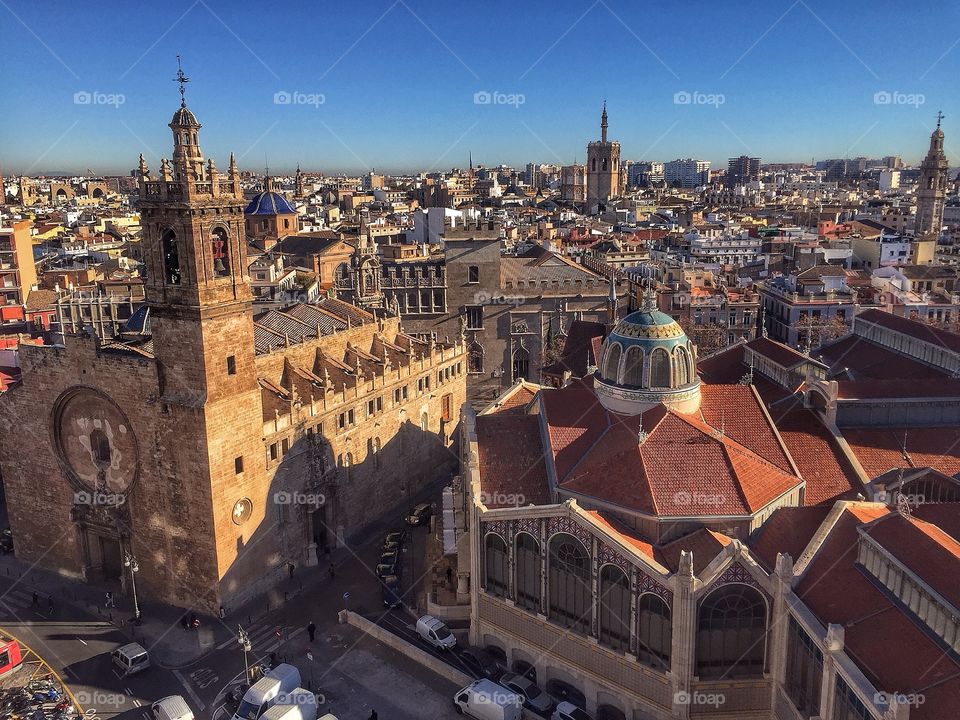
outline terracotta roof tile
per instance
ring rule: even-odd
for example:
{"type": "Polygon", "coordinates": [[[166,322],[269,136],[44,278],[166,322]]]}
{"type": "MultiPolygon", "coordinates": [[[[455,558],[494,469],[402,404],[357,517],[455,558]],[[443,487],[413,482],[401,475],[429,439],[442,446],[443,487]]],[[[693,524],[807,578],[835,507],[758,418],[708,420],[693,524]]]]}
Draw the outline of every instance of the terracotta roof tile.
{"type": "Polygon", "coordinates": [[[869,477],[873,478],[891,469],[903,467],[931,467],[948,475],[954,475],[960,472],[960,427],[938,427],[929,427],[885,429],[844,428],[842,433],[869,477]]]}
{"type": "Polygon", "coordinates": [[[530,504],[545,504],[550,502],[544,454],[539,425],[539,418],[535,415],[501,414],[478,415],[476,429],[477,435],[481,490],[484,502],[488,508],[530,504]]]}
{"type": "Polygon", "coordinates": [[[936,328],[923,322],[918,322],[876,309],[868,309],[857,315],[855,322],[867,322],[876,324],[895,331],[956,352],[960,352],[960,335],[936,328]]]}
{"type": "Polygon", "coordinates": [[[784,552],[789,554],[796,563],[832,508],[829,504],[810,507],[783,507],[774,512],[771,516],[751,537],[748,543],[755,558],[771,572],[775,567],[777,553],[784,552]]]}

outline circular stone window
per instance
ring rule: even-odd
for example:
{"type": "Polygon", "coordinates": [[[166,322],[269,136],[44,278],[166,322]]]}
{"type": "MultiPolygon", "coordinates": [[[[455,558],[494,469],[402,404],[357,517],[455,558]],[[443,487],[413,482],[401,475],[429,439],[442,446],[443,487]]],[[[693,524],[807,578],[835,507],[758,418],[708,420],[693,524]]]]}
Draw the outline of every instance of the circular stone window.
{"type": "Polygon", "coordinates": [[[253,506],[252,501],[248,498],[244,498],[237,501],[233,507],[232,518],[235,524],[240,525],[250,518],[252,514],[253,506]]]}
{"type": "Polygon", "coordinates": [[[139,458],[138,443],[128,418],[116,403],[106,395],[92,388],[78,386],[65,391],[54,404],[52,421],[56,450],[62,464],[72,477],[73,481],[88,490],[122,494],[127,492],[136,481],[139,471],[139,458]]]}

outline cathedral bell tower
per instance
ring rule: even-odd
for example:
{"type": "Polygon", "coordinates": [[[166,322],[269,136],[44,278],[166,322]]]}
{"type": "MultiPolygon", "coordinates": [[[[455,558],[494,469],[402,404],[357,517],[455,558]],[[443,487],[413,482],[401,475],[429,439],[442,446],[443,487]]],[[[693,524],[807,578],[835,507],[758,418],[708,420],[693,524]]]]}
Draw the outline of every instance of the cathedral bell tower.
{"type": "Polygon", "coordinates": [[[928,153],[921,164],[921,172],[917,194],[917,208],[915,220],[915,236],[919,237],[932,233],[939,235],[942,228],[948,169],[948,161],[944,152],[944,134],[941,128],[942,113],[938,113],[936,130],[931,135],[928,153]]]}
{"type": "Polygon", "coordinates": [[[620,161],[620,144],[616,141],[608,141],[608,118],[605,102],[601,117],[601,140],[590,142],[587,147],[587,176],[586,209],[588,213],[594,212],[599,206],[612,198],[620,196],[623,191],[622,175],[620,161]]]}
{"type": "Polygon", "coordinates": [[[212,160],[205,161],[199,142],[200,123],[185,103],[184,86],[189,81],[180,70],[176,79],[180,84],[181,103],[169,124],[173,139],[172,161],[161,160],[159,175],[151,175],[141,154],[139,172],[140,207],[146,270],[145,289],[156,355],[161,374],[161,396],[165,402],[195,405],[227,395],[236,382],[225,382],[230,374],[251,387],[256,384],[253,368],[252,296],[247,268],[247,247],[244,222],[244,201],[236,165],[232,155],[227,177],[221,176],[212,160]]]}

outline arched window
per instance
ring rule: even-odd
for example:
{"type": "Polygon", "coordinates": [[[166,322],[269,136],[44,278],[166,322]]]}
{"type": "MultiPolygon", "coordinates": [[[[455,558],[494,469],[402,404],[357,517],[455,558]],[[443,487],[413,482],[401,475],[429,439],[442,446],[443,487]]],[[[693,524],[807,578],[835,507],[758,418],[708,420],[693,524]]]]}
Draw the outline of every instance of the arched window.
{"type": "Polygon", "coordinates": [[[670,358],[667,352],[664,348],[656,348],[651,352],[650,371],[650,382],[649,384],[651,388],[668,388],[671,386],[670,377],[670,358]]]}
{"type": "Polygon", "coordinates": [[[761,675],[763,671],[765,647],[766,613],[765,602],[758,590],[745,585],[733,584],[721,587],[706,597],[700,606],[697,645],[697,673],[701,678],[720,677],[728,678],[761,675]]]}
{"type": "Polygon", "coordinates": [[[213,265],[213,273],[215,277],[222,277],[229,276],[230,272],[230,261],[228,251],[228,237],[226,231],[221,227],[217,227],[212,230],[211,237],[211,242],[213,265]]]}
{"type": "Polygon", "coordinates": [[[429,416],[427,411],[423,411],[421,414],[420,428],[422,432],[427,432],[429,428],[429,416]]]}
{"type": "Polygon", "coordinates": [[[608,166],[608,161],[606,157],[604,157],[601,162],[602,166],[602,171],[606,171],[608,166]]]}
{"type": "Polygon", "coordinates": [[[109,439],[105,433],[99,428],[95,428],[90,434],[89,439],[94,463],[98,469],[105,470],[111,466],[112,458],[111,449],[109,439]]]}
{"type": "Polygon", "coordinates": [[[349,279],[350,275],[350,271],[349,267],[346,263],[342,263],[337,266],[336,273],[336,278],[339,283],[346,283],[349,279]]]}
{"type": "Polygon", "coordinates": [[[679,387],[687,384],[691,381],[690,372],[689,356],[685,348],[681,346],[674,349],[674,376],[676,379],[675,385],[679,387]]]}
{"type": "Polygon", "coordinates": [[[521,346],[517,348],[513,355],[513,380],[523,379],[524,380],[528,379],[529,369],[529,352],[521,346]]]}
{"type": "Polygon", "coordinates": [[[652,593],[646,593],[640,599],[638,605],[638,659],[648,666],[666,671],[670,669],[671,647],[672,639],[671,610],[664,600],[652,593]]]}
{"type": "Polygon", "coordinates": [[[179,255],[176,235],[173,230],[167,230],[162,234],[161,241],[161,247],[163,255],[164,277],[167,284],[174,285],[179,285],[181,280],[179,255]]]}
{"type": "Polygon", "coordinates": [[[485,545],[485,588],[489,593],[505,598],[509,593],[508,578],[508,562],[507,547],[505,541],[498,535],[491,533],[486,536],[485,545]]]}
{"type": "Polygon", "coordinates": [[[577,538],[561,532],[552,538],[549,548],[549,616],[552,621],[569,628],[588,634],[592,624],[592,599],[590,557],[584,545],[577,538]]]}
{"type": "Polygon", "coordinates": [[[474,342],[470,346],[468,353],[468,373],[472,373],[476,374],[483,373],[483,356],[484,354],[482,346],[478,343],[474,342]]]}
{"type": "Polygon", "coordinates": [[[351,477],[351,468],[353,464],[353,454],[349,452],[340,456],[340,464],[345,481],[349,481],[351,477]]]}
{"type": "Polygon", "coordinates": [[[618,567],[608,564],[603,567],[600,574],[599,621],[600,643],[617,650],[623,651],[629,649],[630,633],[630,587],[626,574],[618,567]]]}
{"type": "Polygon", "coordinates": [[[368,456],[372,461],[375,468],[380,468],[380,458],[379,456],[381,444],[379,437],[367,439],[367,450],[368,456]]]}
{"type": "Polygon", "coordinates": [[[592,161],[592,171],[596,171],[597,169],[597,163],[596,158],[593,158],[592,161]]]}
{"type": "Polygon", "coordinates": [[[621,384],[633,387],[640,387],[643,383],[643,371],[644,353],[641,347],[634,346],[627,351],[622,381],[621,384]]]}
{"type": "Polygon", "coordinates": [[[611,382],[617,383],[619,380],[619,367],[622,349],[619,343],[614,343],[608,347],[606,354],[604,363],[603,378],[611,382]]]}
{"type": "Polygon", "coordinates": [[[517,534],[516,541],[516,601],[519,606],[532,611],[539,611],[541,595],[541,572],[542,562],[539,542],[530,533],[522,532],[517,534]]]}

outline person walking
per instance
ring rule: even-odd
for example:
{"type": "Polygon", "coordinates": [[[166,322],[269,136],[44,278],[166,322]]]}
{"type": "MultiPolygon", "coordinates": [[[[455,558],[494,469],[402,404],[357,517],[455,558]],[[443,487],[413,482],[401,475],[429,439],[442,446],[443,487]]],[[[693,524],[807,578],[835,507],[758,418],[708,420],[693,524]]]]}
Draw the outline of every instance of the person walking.
{"type": "Polygon", "coordinates": [[[328,570],[330,579],[333,580],[335,576],[335,568],[333,563],[331,563],[328,570]]]}
{"type": "Polygon", "coordinates": [[[293,580],[295,570],[295,566],[293,562],[289,562],[288,567],[289,579],[293,580]]]}
{"type": "Polygon", "coordinates": [[[109,609],[110,608],[115,608],[115,602],[114,597],[112,591],[107,591],[105,601],[105,607],[109,609]]]}
{"type": "Polygon", "coordinates": [[[371,714],[368,720],[378,720],[378,715],[375,709],[371,711],[371,714]]]}
{"type": "Polygon", "coordinates": [[[54,601],[52,595],[48,596],[48,608],[51,615],[55,613],[55,608],[54,601]]]}
{"type": "Polygon", "coordinates": [[[307,626],[306,629],[308,633],[310,643],[313,643],[315,639],[316,627],[312,619],[307,626]]]}

